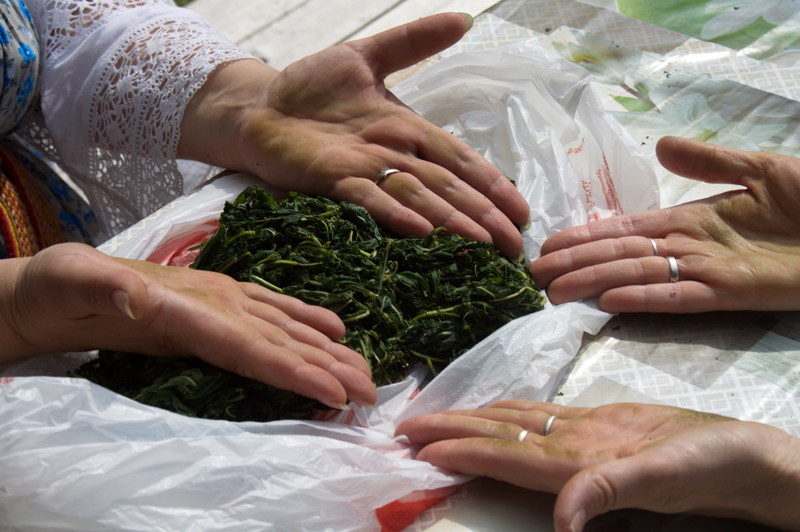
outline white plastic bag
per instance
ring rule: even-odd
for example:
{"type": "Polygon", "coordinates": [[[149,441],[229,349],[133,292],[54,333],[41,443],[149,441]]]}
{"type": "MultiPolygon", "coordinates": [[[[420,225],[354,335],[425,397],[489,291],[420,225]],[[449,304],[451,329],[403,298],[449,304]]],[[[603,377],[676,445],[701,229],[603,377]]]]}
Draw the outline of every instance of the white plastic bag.
{"type": "MultiPolygon", "coordinates": [[[[331,422],[232,423],[191,419],[135,403],[87,382],[65,378],[14,377],[0,380],[0,520],[7,530],[87,531],[102,530],[150,531],[378,530],[381,526],[375,510],[411,492],[453,486],[466,480],[412,459],[413,447],[392,437],[397,422],[410,416],[450,408],[475,408],[502,398],[547,399],[579,347],[584,332],[596,333],[610,316],[587,303],[571,303],[543,310],[510,323],[457,360],[418,393],[421,374],[379,390],[379,409],[358,409],[331,422]]],[[[466,140],[512,177],[531,204],[533,224],[524,234],[528,258],[536,257],[541,241],[557,230],[615,213],[647,209],[659,204],[654,173],[621,128],[605,114],[589,88],[587,72],[550,55],[534,40],[510,48],[454,55],[394,89],[398,96],[428,118],[466,140]]],[[[224,200],[231,199],[253,178],[231,175],[196,194],[177,201],[103,246],[117,255],[144,259],[165,241],[188,232],[217,215],[224,200]]]]}

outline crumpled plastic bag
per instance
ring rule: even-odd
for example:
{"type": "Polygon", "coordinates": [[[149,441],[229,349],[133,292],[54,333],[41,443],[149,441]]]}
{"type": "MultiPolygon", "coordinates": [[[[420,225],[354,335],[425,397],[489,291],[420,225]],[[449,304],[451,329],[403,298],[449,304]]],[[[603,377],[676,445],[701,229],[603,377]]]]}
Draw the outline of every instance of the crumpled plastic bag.
{"type": "MultiPolygon", "coordinates": [[[[141,405],[82,380],[59,377],[14,377],[10,367],[0,381],[0,519],[6,530],[87,531],[104,530],[259,531],[344,531],[393,529],[376,511],[413,492],[453,487],[467,480],[413,459],[414,449],[406,440],[392,438],[395,425],[406,417],[452,408],[475,408],[506,398],[548,400],[580,345],[584,332],[596,333],[610,317],[590,302],[553,306],[511,322],[470,350],[426,385],[427,374],[416,371],[407,380],[379,389],[379,407],[342,412],[331,422],[234,423],[193,419],[141,405]]],[[[467,141],[515,180],[532,207],[532,225],[524,231],[527,258],[535,257],[544,238],[560,229],[610,215],[647,209],[659,205],[654,170],[620,126],[602,111],[585,71],[554,56],[533,40],[502,49],[453,55],[393,89],[398,96],[426,117],[467,141]]],[[[216,216],[225,200],[232,199],[252,177],[231,175],[193,195],[182,198],[103,246],[118,256],[146,258],[170,241],[179,240],[216,216]]]]}

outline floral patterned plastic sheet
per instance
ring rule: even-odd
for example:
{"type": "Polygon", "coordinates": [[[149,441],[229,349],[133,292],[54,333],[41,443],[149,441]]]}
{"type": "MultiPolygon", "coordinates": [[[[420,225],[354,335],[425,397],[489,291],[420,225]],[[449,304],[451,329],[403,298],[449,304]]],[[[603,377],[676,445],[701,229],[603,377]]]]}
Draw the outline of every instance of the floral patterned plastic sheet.
{"type": "MultiPolygon", "coordinates": [[[[486,49],[534,37],[565,58],[592,72],[592,83],[607,108],[655,161],[654,146],[663,135],[678,135],[749,150],[800,155],[800,8],[796,2],[699,0],[653,2],[649,0],[505,0],[477,20],[474,28],[456,49],[486,49]]],[[[800,437],[800,314],[743,312],[680,316],[650,314],[617,316],[597,335],[588,339],[552,400],[559,403],[590,406],[623,401],[663,403],[772,424],[800,437]]],[[[486,480],[474,483],[419,517],[413,530],[429,532],[460,532],[489,529],[551,531],[552,498],[486,480]]],[[[739,522],[638,513],[608,516],[615,529],[633,531],[755,531],[763,528],[739,522]]],[[[697,183],[657,170],[664,207],[721,192],[727,187],[697,183]]]]}
{"type": "Polygon", "coordinates": [[[800,61],[800,6],[797,2],[782,0],[761,0],[757,2],[750,0],[674,0],[656,2],[650,0],[579,0],[583,3],[600,7],[699,39],[723,45],[755,59],[772,61],[784,65],[793,65],[800,61]]]}

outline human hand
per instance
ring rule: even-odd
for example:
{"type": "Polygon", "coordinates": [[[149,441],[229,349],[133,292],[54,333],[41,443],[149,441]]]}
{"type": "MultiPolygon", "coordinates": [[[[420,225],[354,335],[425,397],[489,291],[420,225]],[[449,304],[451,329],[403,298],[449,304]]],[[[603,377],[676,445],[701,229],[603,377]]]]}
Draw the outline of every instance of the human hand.
{"type": "Polygon", "coordinates": [[[0,336],[4,338],[0,351],[0,361],[5,362],[44,353],[96,349],[108,349],[162,356],[196,356],[216,366],[316,399],[329,406],[342,409],[348,397],[360,405],[375,404],[377,396],[365,358],[334,340],[344,336],[344,325],[334,313],[250,283],[240,283],[222,274],[113,258],[82,244],[62,244],[45,249],[32,258],[0,260],[0,336]]]}
{"type": "Polygon", "coordinates": [[[416,457],[442,468],[473,475],[488,476],[529,489],[559,494],[553,514],[557,532],[578,532],[590,518],[615,509],[634,508],[666,513],[690,512],[716,516],[743,518],[800,531],[800,513],[796,501],[800,479],[798,440],[774,427],[665,406],[637,404],[614,404],[591,409],[525,401],[503,401],[488,408],[471,411],[455,411],[416,417],[401,422],[396,433],[424,446],[416,457]],[[547,437],[541,434],[550,415],[557,416],[547,437]],[[530,431],[519,441],[523,430],[530,431]]]}
{"type": "Polygon", "coordinates": [[[454,44],[471,27],[471,17],[451,12],[424,18],[364,39],[335,46],[294,63],[279,73],[255,61],[240,61],[221,68],[190,103],[182,129],[181,147],[185,156],[256,174],[275,187],[361,204],[381,224],[398,233],[425,236],[436,226],[481,241],[492,241],[506,256],[518,256],[522,250],[522,238],[515,224],[523,225],[529,219],[529,206],[511,182],[469,146],[422,118],[392,95],[383,84],[386,75],[412,65],[454,44]],[[212,117],[218,116],[218,123],[236,121],[234,131],[220,135],[212,117]],[[402,170],[376,184],[375,180],[378,173],[389,168],[402,170]],[[196,124],[195,117],[202,117],[208,122],[196,124]]]}
{"type": "Polygon", "coordinates": [[[776,154],[749,152],[673,137],[665,137],[657,144],[657,155],[662,165],[676,174],[708,182],[736,184],[746,188],[670,208],[615,217],[558,232],[543,244],[540,257],[531,264],[530,269],[538,286],[546,288],[549,299],[555,304],[599,296],[599,308],[611,312],[701,312],[714,310],[797,310],[800,287],[800,159],[776,154]],[[670,283],[670,271],[666,257],[676,257],[679,274],[678,282],[670,283]],[[654,239],[659,256],[655,256],[650,238],[654,239]]]}

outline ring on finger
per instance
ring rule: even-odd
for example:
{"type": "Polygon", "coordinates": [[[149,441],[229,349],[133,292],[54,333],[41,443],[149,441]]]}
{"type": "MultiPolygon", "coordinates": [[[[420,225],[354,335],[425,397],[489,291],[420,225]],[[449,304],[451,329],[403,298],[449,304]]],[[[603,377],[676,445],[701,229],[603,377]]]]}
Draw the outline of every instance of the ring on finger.
{"type": "Polygon", "coordinates": [[[529,433],[529,431],[524,429],[519,433],[517,439],[519,442],[523,442],[529,433]]]}
{"type": "Polygon", "coordinates": [[[648,238],[651,244],[654,256],[659,256],[659,254],[656,242],[653,238],[648,238]]]}
{"type": "Polygon", "coordinates": [[[670,283],[678,282],[679,278],[679,270],[677,260],[674,256],[666,257],[668,263],[669,269],[670,283]]]}
{"type": "Polygon", "coordinates": [[[554,421],[555,421],[557,416],[553,415],[548,418],[548,419],[545,424],[544,428],[543,433],[544,436],[548,436],[550,433],[553,427],[554,421]]]}
{"type": "Polygon", "coordinates": [[[376,185],[391,175],[402,172],[398,169],[393,168],[389,168],[383,170],[378,173],[373,181],[376,185]]]}

